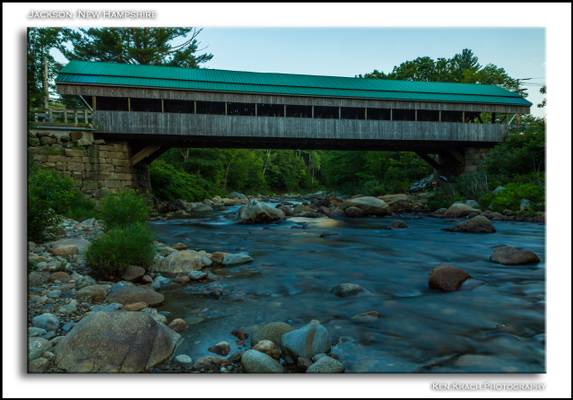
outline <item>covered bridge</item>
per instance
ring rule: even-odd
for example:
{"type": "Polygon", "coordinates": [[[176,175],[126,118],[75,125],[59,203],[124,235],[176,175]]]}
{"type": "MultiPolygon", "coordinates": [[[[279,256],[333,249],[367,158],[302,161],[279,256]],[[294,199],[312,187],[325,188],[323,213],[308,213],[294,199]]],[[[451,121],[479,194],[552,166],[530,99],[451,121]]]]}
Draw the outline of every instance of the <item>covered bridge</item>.
{"type": "Polygon", "coordinates": [[[96,135],[107,140],[129,141],[132,150],[131,165],[148,162],[169,147],[315,148],[320,149],[408,150],[416,152],[442,174],[455,175],[474,168],[479,157],[488,148],[503,140],[508,126],[516,114],[529,112],[531,104],[517,94],[495,85],[383,80],[359,78],[181,68],[173,67],[72,61],[61,70],[56,81],[58,93],[68,95],[79,95],[92,111],[96,135]]]}

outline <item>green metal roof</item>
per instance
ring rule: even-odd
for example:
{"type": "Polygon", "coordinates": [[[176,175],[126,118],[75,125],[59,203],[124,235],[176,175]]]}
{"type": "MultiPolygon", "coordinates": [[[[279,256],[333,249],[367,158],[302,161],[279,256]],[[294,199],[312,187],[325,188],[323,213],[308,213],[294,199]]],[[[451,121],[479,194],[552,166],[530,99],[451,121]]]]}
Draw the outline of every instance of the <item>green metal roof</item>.
{"type": "Polygon", "coordinates": [[[531,103],[518,95],[498,86],[488,85],[439,82],[424,82],[309,75],[274,73],[267,73],[159,66],[76,61],[70,61],[60,72],[56,80],[57,84],[91,85],[170,89],[198,91],[245,93],[257,93],[273,95],[290,95],[412,101],[496,104],[530,107],[531,103]]]}

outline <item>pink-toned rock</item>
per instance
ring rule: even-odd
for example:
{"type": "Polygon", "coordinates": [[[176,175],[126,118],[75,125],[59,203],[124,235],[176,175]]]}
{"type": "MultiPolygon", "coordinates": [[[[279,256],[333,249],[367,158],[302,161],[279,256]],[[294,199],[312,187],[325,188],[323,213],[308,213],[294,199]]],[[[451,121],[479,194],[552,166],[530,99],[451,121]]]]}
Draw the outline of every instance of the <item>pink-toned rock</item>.
{"type": "Polygon", "coordinates": [[[51,282],[57,282],[55,281],[63,282],[67,282],[71,279],[70,276],[67,272],[62,271],[58,271],[56,272],[55,272],[50,275],[48,280],[51,282]]]}
{"type": "Polygon", "coordinates": [[[138,302],[134,303],[128,304],[123,307],[124,310],[129,311],[140,311],[144,309],[148,306],[145,302],[138,302]]]}
{"type": "Polygon", "coordinates": [[[217,354],[224,356],[225,356],[229,354],[231,349],[229,343],[225,341],[222,341],[208,348],[208,351],[217,354]]]}

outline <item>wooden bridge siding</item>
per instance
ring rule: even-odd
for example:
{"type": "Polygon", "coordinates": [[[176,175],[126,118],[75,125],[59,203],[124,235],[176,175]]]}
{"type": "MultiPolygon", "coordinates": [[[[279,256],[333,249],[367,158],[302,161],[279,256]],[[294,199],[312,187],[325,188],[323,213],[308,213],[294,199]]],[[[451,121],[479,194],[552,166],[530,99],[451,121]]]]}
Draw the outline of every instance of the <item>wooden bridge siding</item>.
{"type": "Polygon", "coordinates": [[[215,115],[162,113],[112,111],[95,111],[94,118],[97,133],[187,136],[236,137],[340,140],[344,139],[367,140],[402,141],[412,140],[464,142],[502,142],[507,128],[501,124],[481,124],[438,122],[400,121],[348,120],[272,117],[231,116],[215,115]]]}
{"type": "Polygon", "coordinates": [[[345,107],[360,107],[406,109],[459,111],[509,113],[529,113],[529,107],[501,105],[497,104],[481,104],[433,102],[376,100],[344,98],[289,96],[283,96],[259,94],[242,94],[161,89],[146,89],[83,85],[59,84],[57,88],[58,93],[63,94],[91,96],[99,96],[122,97],[200,101],[232,102],[298,105],[307,105],[345,107]]]}

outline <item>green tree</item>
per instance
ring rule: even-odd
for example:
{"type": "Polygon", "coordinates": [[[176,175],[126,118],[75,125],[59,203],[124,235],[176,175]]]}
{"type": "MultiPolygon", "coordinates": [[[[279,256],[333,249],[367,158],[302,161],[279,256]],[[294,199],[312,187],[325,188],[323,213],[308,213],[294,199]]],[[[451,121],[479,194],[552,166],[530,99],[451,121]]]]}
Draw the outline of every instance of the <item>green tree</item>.
{"type": "Polygon", "coordinates": [[[488,64],[484,66],[480,64],[477,56],[470,49],[463,49],[461,53],[457,53],[449,59],[439,58],[435,60],[426,56],[403,62],[399,66],[395,66],[390,73],[386,73],[376,70],[370,73],[358,76],[363,78],[398,80],[425,81],[457,82],[462,83],[477,83],[498,85],[502,85],[510,90],[516,91],[525,90],[519,85],[519,80],[511,78],[504,69],[493,64],[488,64]]]}
{"type": "Polygon", "coordinates": [[[153,65],[166,65],[195,68],[201,64],[212,59],[213,55],[205,52],[201,53],[200,43],[197,39],[202,29],[192,28],[84,28],[70,32],[68,36],[72,46],[68,49],[64,49],[63,53],[69,60],[80,60],[153,65]]]}
{"type": "Polygon", "coordinates": [[[27,87],[28,107],[47,107],[50,93],[54,88],[54,78],[61,65],[55,60],[50,51],[54,49],[62,51],[64,49],[68,36],[72,31],[66,28],[29,28],[27,34],[27,87]]]}

